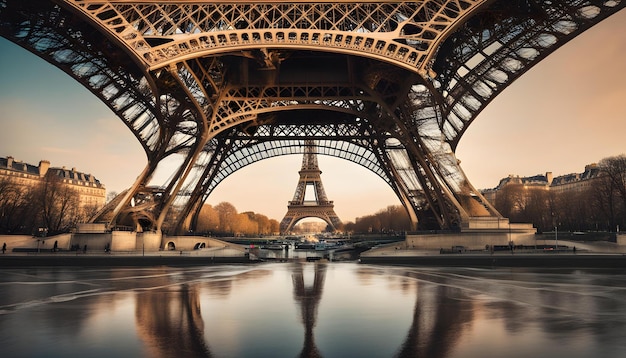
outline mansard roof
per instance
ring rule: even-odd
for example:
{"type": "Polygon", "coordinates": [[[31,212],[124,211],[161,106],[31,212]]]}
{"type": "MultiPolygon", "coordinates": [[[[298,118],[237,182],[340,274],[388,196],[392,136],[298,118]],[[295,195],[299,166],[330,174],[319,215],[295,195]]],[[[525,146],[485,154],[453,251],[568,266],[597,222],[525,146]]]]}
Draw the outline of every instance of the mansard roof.
{"type": "Polygon", "coordinates": [[[552,186],[561,185],[577,182],[585,180],[592,179],[597,177],[600,171],[596,163],[594,163],[589,165],[585,166],[585,171],[582,173],[573,173],[564,175],[557,177],[555,177],[553,181],[552,186]]]}
{"type": "Polygon", "coordinates": [[[19,161],[12,160],[11,166],[9,163],[9,157],[5,158],[0,156],[0,168],[34,175],[39,175],[39,167],[26,163],[19,161]]]}
{"type": "Polygon", "coordinates": [[[92,175],[76,171],[76,168],[69,169],[65,167],[47,167],[43,169],[44,173],[42,173],[42,162],[44,162],[48,165],[50,163],[46,161],[41,161],[38,166],[14,160],[12,157],[0,157],[0,169],[7,169],[11,171],[29,174],[41,177],[47,173],[54,173],[61,178],[66,179],[93,183],[98,187],[103,187],[99,180],[92,175]]]}
{"type": "Polygon", "coordinates": [[[508,184],[534,185],[548,185],[549,183],[547,176],[538,174],[538,175],[527,177],[523,177],[511,175],[507,177],[500,180],[498,187],[499,188],[508,184]]]}
{"type": "Polygon", "coordinates": [[[574,173],[558,176],[551,179],[547,176],[552,174],[547,172],[545,175],[539,174],[527,177],[521,177],[518,175],[510,175],[507,177],[501,179],[495,190],[502,188],[504,186],[511,184],[525,185],[542,186],[550,186],[550,187],[568,184],[572,183],[596,178],[600,174],[600,169],[596,163],[593,163],[585,166],[585,171],[581,173],[574,173]]]}

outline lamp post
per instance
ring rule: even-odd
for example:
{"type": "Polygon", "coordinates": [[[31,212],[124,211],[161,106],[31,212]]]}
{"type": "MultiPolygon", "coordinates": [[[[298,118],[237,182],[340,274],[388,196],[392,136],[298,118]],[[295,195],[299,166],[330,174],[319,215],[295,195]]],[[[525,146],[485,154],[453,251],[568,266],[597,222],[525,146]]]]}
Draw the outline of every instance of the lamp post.
{"type": "Polygon", "coordinates": [[[555,226],[555,250],[558,250],[558,228],[559,227],[555,226]]]}

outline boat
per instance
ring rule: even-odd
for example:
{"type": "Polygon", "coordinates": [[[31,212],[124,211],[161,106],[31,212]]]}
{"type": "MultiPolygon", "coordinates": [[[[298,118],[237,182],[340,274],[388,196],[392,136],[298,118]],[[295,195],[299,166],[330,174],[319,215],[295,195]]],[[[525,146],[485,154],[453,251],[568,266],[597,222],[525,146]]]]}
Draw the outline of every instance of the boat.
{"type": "Polygon", "coordinates": [[[295,244],[295,249],[304,250],[314,249],[315,248],[315,244],[309,243],[299,243],[295,244]]]}
{"type": "Polygon", "coordinates": [[[270,250],[284,250],[285,246],[282,244],[268,244],[270,245],[265,245],[264,248],[270,250]]]}

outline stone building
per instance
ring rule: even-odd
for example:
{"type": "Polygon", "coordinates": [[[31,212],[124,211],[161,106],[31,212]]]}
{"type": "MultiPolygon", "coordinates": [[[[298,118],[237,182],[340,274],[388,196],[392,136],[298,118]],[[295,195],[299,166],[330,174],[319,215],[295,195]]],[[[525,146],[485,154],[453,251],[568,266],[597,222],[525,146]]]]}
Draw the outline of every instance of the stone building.
{"type": "Polygon", "coordinates": [[[582,173],[575,173],[554,177],[552,172],[546,172],[544,175],[540,174],[528,177],[521,177],[517,175],[511,175],[500,180],[498,186],[492,189],[485,189],[481,191],[484,197],[492,203],[496,202],[497,193],[505,187],[514,185],[522,187],[525,191],[529,193],[533,190],[541,190],[559,193],[563,193],[580,192],[594,184],[594,180],[598,177],[600,171],[596,162],[585,166],[585,171],[582,173]]]}
{"type": "Polygon", "coordinates": [[[23,186],[34,186],[41,182],[47,173],[52,173],[60,178],[63,183],[78,192],[80,205],[82,207],[93,207],[100,208],[105,204],[106,198],[106,190],[104,185],[91,174],[87,174],[76,171],[76,168],[68,169],[64,167],[50,167],[50,162],[46,160],[41,160],[37,166],[19,161],[16,161],[13,157],[9,156],[5,158],[0,157],[0,182],[5,179],[23,186]]]}
{"type": "Polygon", "coordinates": [[[582,192],[594,184],[594,179],[598,178],[600,170],[595,162],[586,166],[584,173],[574,173],[556,177],[550,187],[550,190],[558,193],[569,192],[582,192]]]}

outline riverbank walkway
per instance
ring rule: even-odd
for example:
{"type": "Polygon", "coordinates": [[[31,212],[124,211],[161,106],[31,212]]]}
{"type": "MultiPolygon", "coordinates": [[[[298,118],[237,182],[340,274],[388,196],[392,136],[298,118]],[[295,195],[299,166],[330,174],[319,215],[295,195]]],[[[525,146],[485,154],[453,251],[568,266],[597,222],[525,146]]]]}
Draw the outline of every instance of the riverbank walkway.
{"type": "MultiPolygon", "coordinates": [[[[432,250],[406,249],[400,244],[388,245],[370,250],[361,254],[360,262],[368,264],[389,264],[427,266],[499,267],[532,267],[597,268],[626,268],[626,247],[607,242],[580,242],[559,240],[558,245],[559,249],[535,249],[490,251],[486,250],[432,250]]],[[[545,245],[554,244],[554,241],[540,242],[541,246],[545,245]]]]}
{"type": "MultiPolygon", "coordinates": [[[[559,250],[523,250],[505,251],[469,250],[452,253],[448,250],[427,250],[407,249],[400,243],[386,245],[361,253],[359,262],[363,264],[375,264],[420,266],[497,267],[551,267],[574,268],[626,268],[626,247],[606,242],[590,243],[559,241],[559,250]]],[[[40,252],[7,252],[0,255],[0,268],[37,266],[41,267],[68,266],[112,266],[116,267],[161,266],[196,266],[216,264],[236,264],[265,262],[252,255],[233,256],[220,254],[219,250],[193,251],[125,252],[110,253],[91,251],[86,253],[70,251],[50,252],[49,250],[40,252]]],[[[290,262],[294,260],[270,260],[274,262],[290,262]]]]}

